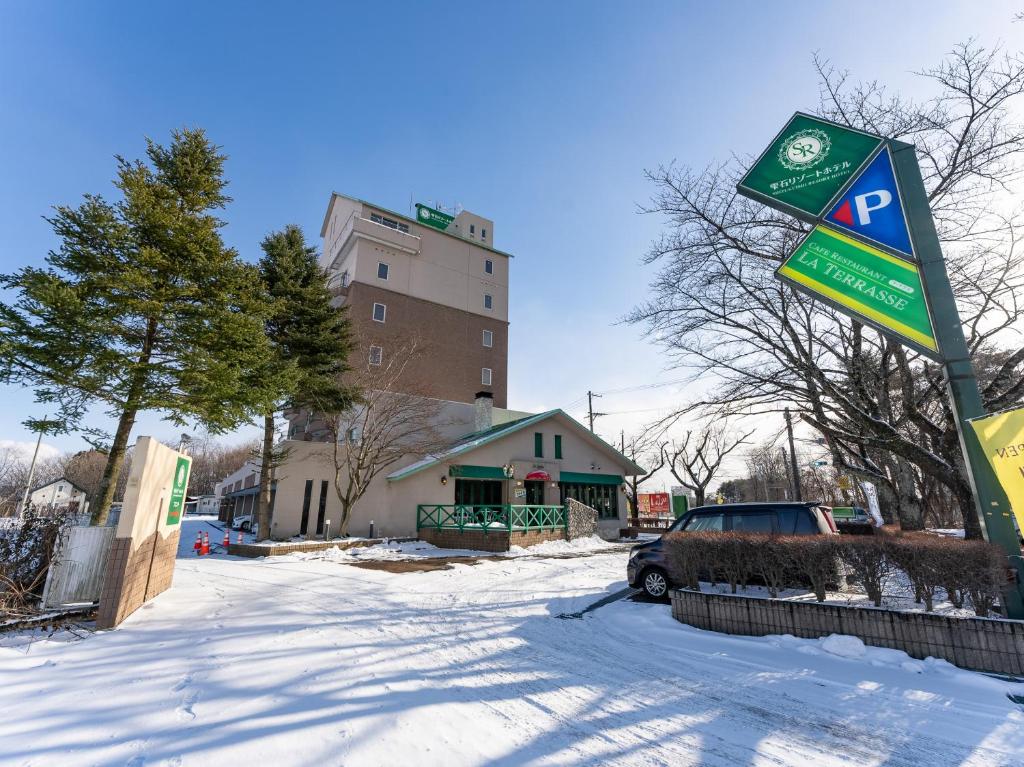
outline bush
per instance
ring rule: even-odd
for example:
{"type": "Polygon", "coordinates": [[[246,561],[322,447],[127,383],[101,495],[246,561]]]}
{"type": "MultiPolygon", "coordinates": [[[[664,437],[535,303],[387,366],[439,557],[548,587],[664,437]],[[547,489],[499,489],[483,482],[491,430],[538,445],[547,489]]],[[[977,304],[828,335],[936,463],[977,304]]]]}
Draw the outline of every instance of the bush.
{"type": "Polygon", "coordinates": [[[841,560],[852,572],[853,580],[861,585],[868,597],[876,607],[881,607],[883,589],[892,569],[891,561],[882,542],[884,537],[858,537],[841,538],[837,545],[838,553],[841,560]]]}
{"type": "Polygon", "coordinates": [[[11,616],[24,614],[30,611],[32,603],[40,597],[56,542],[62,530],[71,522],[73,515],[69,513],[44,515],[31,511],[24,514],[21,519],[5,519],[0,526],[0,615],[11,616]]]}
{"type": "Polygon", "coordinates": [[[838,582],[838,566],[839,542],[836,536],[795,536],[785,539],[781,539],[795,561],[793,565],[798,573],[809,582],[817,600],[822,603],[826,598],[828,586],[838,582]]]}
{"type": "Polygon", "coordinates": [[[838,568],[843,565],[850,571],[852,580],[860,584],[875,606],[881,606],[885,587],[895,570],[903,570],[914,589],[916,600],[933,612],[937,592],[944,590],[955,607],[963,607],[968,596],[978,616],[988,616],[1006,583],[1006,561],[1002,550],[988,543],[936,537],[919,533],[866,536],[771,536],[757,533],[671,533],[664,538],[670,579],[682,588],[698,589],[700,580],[725,580],[734,594],[754,577],[762,581],[773,598],[784,588],[802,582],[809,583],[818,601],[824,601],[829,585],[838,581],[838,568]]]}

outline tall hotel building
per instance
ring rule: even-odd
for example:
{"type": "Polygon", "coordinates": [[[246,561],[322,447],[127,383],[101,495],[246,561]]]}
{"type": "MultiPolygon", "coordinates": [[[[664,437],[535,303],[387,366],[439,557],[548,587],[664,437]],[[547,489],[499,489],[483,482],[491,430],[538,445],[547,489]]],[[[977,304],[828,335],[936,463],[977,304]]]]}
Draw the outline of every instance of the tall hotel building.
{"type": "MultiPolygon", "coordinates": [[[[402,377],[416,394],[471,404],[479,391],[491,392],[495,407],[507,407],[508,311],[509,255],[494,248],[494,222],[464,210],[454,217],[420,204],[411,218],[365,201],[334,193],[330,198],[321,231],[322,245],[321,265],[328,271],[335,300],[348,308],[348,316],[354,328],[357,347],[349,363],[354,366],[386,364],[389,354],[400,354],[414,338],[420,351],[410,362],[402,377]]],[[[308,414],[304,421],[291,415],[291,438],[321,439],[324,435],[308,414]]]]}

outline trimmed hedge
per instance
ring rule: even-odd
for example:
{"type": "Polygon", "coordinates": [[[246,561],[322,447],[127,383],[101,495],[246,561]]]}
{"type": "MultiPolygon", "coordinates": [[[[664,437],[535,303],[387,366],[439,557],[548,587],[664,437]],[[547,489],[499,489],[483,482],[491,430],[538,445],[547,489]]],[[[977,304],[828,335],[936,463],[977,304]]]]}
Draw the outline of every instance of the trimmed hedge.
{"type": "Polygon", "coordinates": [[[700,532],[667,534],[664,539],[670,579],[681,588],[697,589],[701,580],[728,583],[733,593],[753,579],[764,584],[773,598],[788,585],[810,586],[819,602],[825,600],[828,587],[838,585],[844,572],[849,582],[859,583],[876,606],[881,606],[884,585],[893,574],[903,572],[915,591],[915,601],[924,603],[926,611],[933,611],[936,592],[943,589],[954,606],[959,608],[970,602],[978,616],[988,616],[1007,581],[1005,556],[999,547],[980,541],[966,541],[916,533],[863,536],[774,536],[761,534],[700,532]]]}

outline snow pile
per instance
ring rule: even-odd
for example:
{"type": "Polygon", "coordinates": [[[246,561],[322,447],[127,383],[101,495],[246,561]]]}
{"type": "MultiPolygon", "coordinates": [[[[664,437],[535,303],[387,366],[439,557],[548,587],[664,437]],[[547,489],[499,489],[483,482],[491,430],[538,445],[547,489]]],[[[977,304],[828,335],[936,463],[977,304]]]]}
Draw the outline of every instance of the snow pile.
{"type": "Polygon", "coordinates": [[[621,550],[621,545],[604,540],[598,536],[594,536],[577,538],[572,540],[556,540],[548,541],[528,547],[512,546],[504,556],[512,557],[533,556],[568,555],[607,551],[621,550]]]}
{"type": "Polygon", "coordinates": [[[851,659],[858,659],[863,658],[866,654],[866,647],[863,641],[857,637],[846,635],[833,634],[820,640],[820,646],[824,651],[840,657],[851,659]]]}
{"type": "Polygon", "coordinates": [[[409,541],[405,542],[386,542],[369,546],[360,546],[348,548],[329,548],[314,552],[294,553],[274,558],[275,561],[300,561],[323,560],[346,564],[362,561],[388,561],[411,560],[425,558],[495,556],[494,553],[459,549],[444,549],[423,541],[409,541]]]}

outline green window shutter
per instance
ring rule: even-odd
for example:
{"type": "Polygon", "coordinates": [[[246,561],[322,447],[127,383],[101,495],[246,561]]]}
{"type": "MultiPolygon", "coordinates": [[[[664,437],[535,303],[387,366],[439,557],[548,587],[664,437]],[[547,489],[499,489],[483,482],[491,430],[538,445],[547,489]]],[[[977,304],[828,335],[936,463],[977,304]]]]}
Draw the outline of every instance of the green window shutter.
{"type": "Polygon", "coordinates": [[[554,435],[554,455],[555,459],[563,459],[562,450],[562,439],[561,435],[554,435]]]}
{"type": "Polygon", "coordinates": [[[539,458],[543,458],[543,433],[537,432],[534,437],[534,445],[535,457],[539,458]]]}

